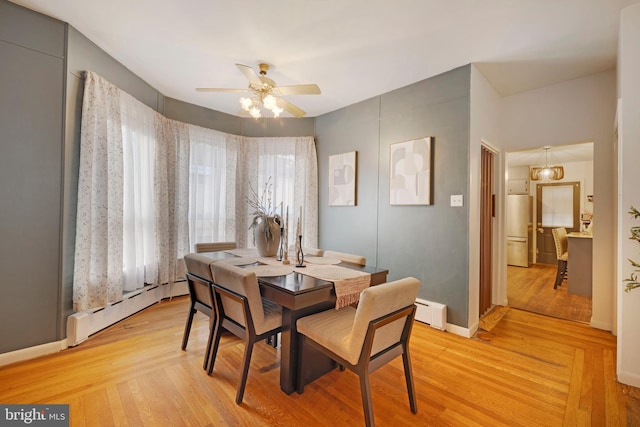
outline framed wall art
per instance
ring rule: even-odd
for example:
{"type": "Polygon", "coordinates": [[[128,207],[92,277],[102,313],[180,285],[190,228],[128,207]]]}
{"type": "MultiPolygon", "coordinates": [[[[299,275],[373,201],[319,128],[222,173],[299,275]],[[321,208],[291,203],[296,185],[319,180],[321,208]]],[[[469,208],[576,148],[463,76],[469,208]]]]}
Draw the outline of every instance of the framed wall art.
{"type": "Polygon", "coordinates": [[[432,159],[434,137],[426,137],[408,141],[395,143],[390,145],[390,205],[432,205],[433,174],[432,159]]]}
{"type": "Polygon", "coordinates": [[[329,206],[356,206],[356,200],[357,164],[357,152],[353,151],[329,156],[329,185],[328,202],[329,206]]]}

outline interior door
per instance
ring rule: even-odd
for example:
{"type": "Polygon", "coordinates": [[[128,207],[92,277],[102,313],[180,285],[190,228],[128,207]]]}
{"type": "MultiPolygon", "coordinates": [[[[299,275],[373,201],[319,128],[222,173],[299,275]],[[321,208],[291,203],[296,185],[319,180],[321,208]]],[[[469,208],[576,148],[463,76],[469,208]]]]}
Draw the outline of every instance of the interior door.
{"type": "Polygon", "coordinates": [[[555,246],[552,233],[552,228],[564,227],[568,232],[579,231],[580,227],[579,217],[580,201],[580,182],[563,182],[561,183],[544,183],[536,185],[536,245],[537,263],[546,264],[557,264],[555,246]]]}
{"type": "Polygon", "coordinates": [[[492,307],[492,249],[493,219],[495,215],[495,200],[493,180],[494,172],[494,154],[490,150],[483,146],[481,152],[481,200],[480,223],[480,282],[479,313],[481,317],[485,313],[492,307]]]}

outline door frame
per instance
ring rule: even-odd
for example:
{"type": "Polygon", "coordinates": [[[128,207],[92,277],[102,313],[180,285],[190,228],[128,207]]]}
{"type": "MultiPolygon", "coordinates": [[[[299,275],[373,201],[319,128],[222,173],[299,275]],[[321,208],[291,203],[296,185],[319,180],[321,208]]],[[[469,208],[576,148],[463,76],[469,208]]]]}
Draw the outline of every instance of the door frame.
{"type": "MultiPolygon", "coordinates": [[[[551,232],[552,227],[542,227],[541,217],[542,205],[542,190],[544,187],[563,186],[573,186],[573,221],[574,227],[565,227],[567,232],[580,231],[580,216],[581,194],[581,183],[578,181],[563,181],[561,182],[542,182],[536,184],[536,198],[535,225],[534,229],[535,237],[535,263],[542,263],[540,259],[540,239],[544,239],[545,242],[554,241],[551,232]]],[[[556,264],[555,245],[553,245],[553,250],[549,256],[553,257],[552,261],[544,262],[546,264],[556,264]]]]}

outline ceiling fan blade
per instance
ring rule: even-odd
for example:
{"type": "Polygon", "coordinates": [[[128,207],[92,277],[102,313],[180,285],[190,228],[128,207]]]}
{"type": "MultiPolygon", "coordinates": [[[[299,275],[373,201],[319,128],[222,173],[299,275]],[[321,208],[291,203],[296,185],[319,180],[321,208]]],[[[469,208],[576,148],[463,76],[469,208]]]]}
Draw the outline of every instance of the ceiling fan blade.
{"type": "Polygon", "coordinates": [[[305,95],[320,94],[321,92],[319,86],[315,84],[305,84],[302,85],[278,86],[275,90],[281,95],[305,95]]]}
{"type": "Polygon", "coordinates": [[[278,98],[278,105],[286,111],[294,116],[298,118],[302,117],[307,113],[301,109],[288,101],[282,98],[278,98]]]}
{"type": "Polygon", "coordinates": [[[250,83],[261,86],[262,82],[259,77],[254,70],[254,69],[248,66],[240,64],[236,64],[237,68],[242,72],[249,81],[250,83]]]}
{"type": "Polygon", "coordinates": [[[242,89],[222,88],[196,88],[195,90],[199,92],[238,92],[245,93],[250,91],[247,89],[242,89]]]}

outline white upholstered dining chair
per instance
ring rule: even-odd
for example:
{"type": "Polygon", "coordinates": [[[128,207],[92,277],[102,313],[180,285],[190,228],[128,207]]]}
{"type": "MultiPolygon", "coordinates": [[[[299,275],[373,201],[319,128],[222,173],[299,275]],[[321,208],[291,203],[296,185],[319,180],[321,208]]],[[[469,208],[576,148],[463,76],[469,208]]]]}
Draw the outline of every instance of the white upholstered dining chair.
{"type": "Polygon", "coordinates": [[[366,258],[362,256],[346,253],[328,250],[323,253],[324,257],[340,259],[343,262],[364,266],[366,265],[366,258]]]}
{"type": "MultiPolygon", "coordinates": [[[[303,246],[303,250],[304,256],[315,256],[319,257],[323,256],[323,250],[318,248],[306,247],[303,246]]],[[[296,249],[296,245],[290,245],[288,250],[292,253],[294,253],[296,249]]]]}
{"type": "Polygon", "coordinates": [[[557,272],[554,284],[554,289],[561,285],[563,280],[567,277],[568,265],[568,243],[567,232],[565,228],[561,227],[552,229],[552,235],[553,235],[556,252],[557,262],[557,272]]]}
{"type": "Polygon", "coordinates": [[[211,252],[215,252],[228,250],[237,249],[237,245],[236,242],[209,242],[205,243],[195,243],[195,253],[211,252]]]}
{"type": "Polygon", "coordinates": [[[302,368],[308,346],[320,351],[344,367],[356,373],[360,379],[362,401],[366,425],[373,426],[374,420],[369,379],[369,374],[402,354],[410,408],[413,413],[418,413],[408,344],[416,311],[415,300],[421,283],[415,278],[407,278],[367,288],[361,293],[359,305],[355,308],[351,306],[336,310],[332,309],[298,319],[296,324],[297,330],[301,335],[299,351],[300,357],[298,378],[298,394],[303,392],[302,368]]]}

